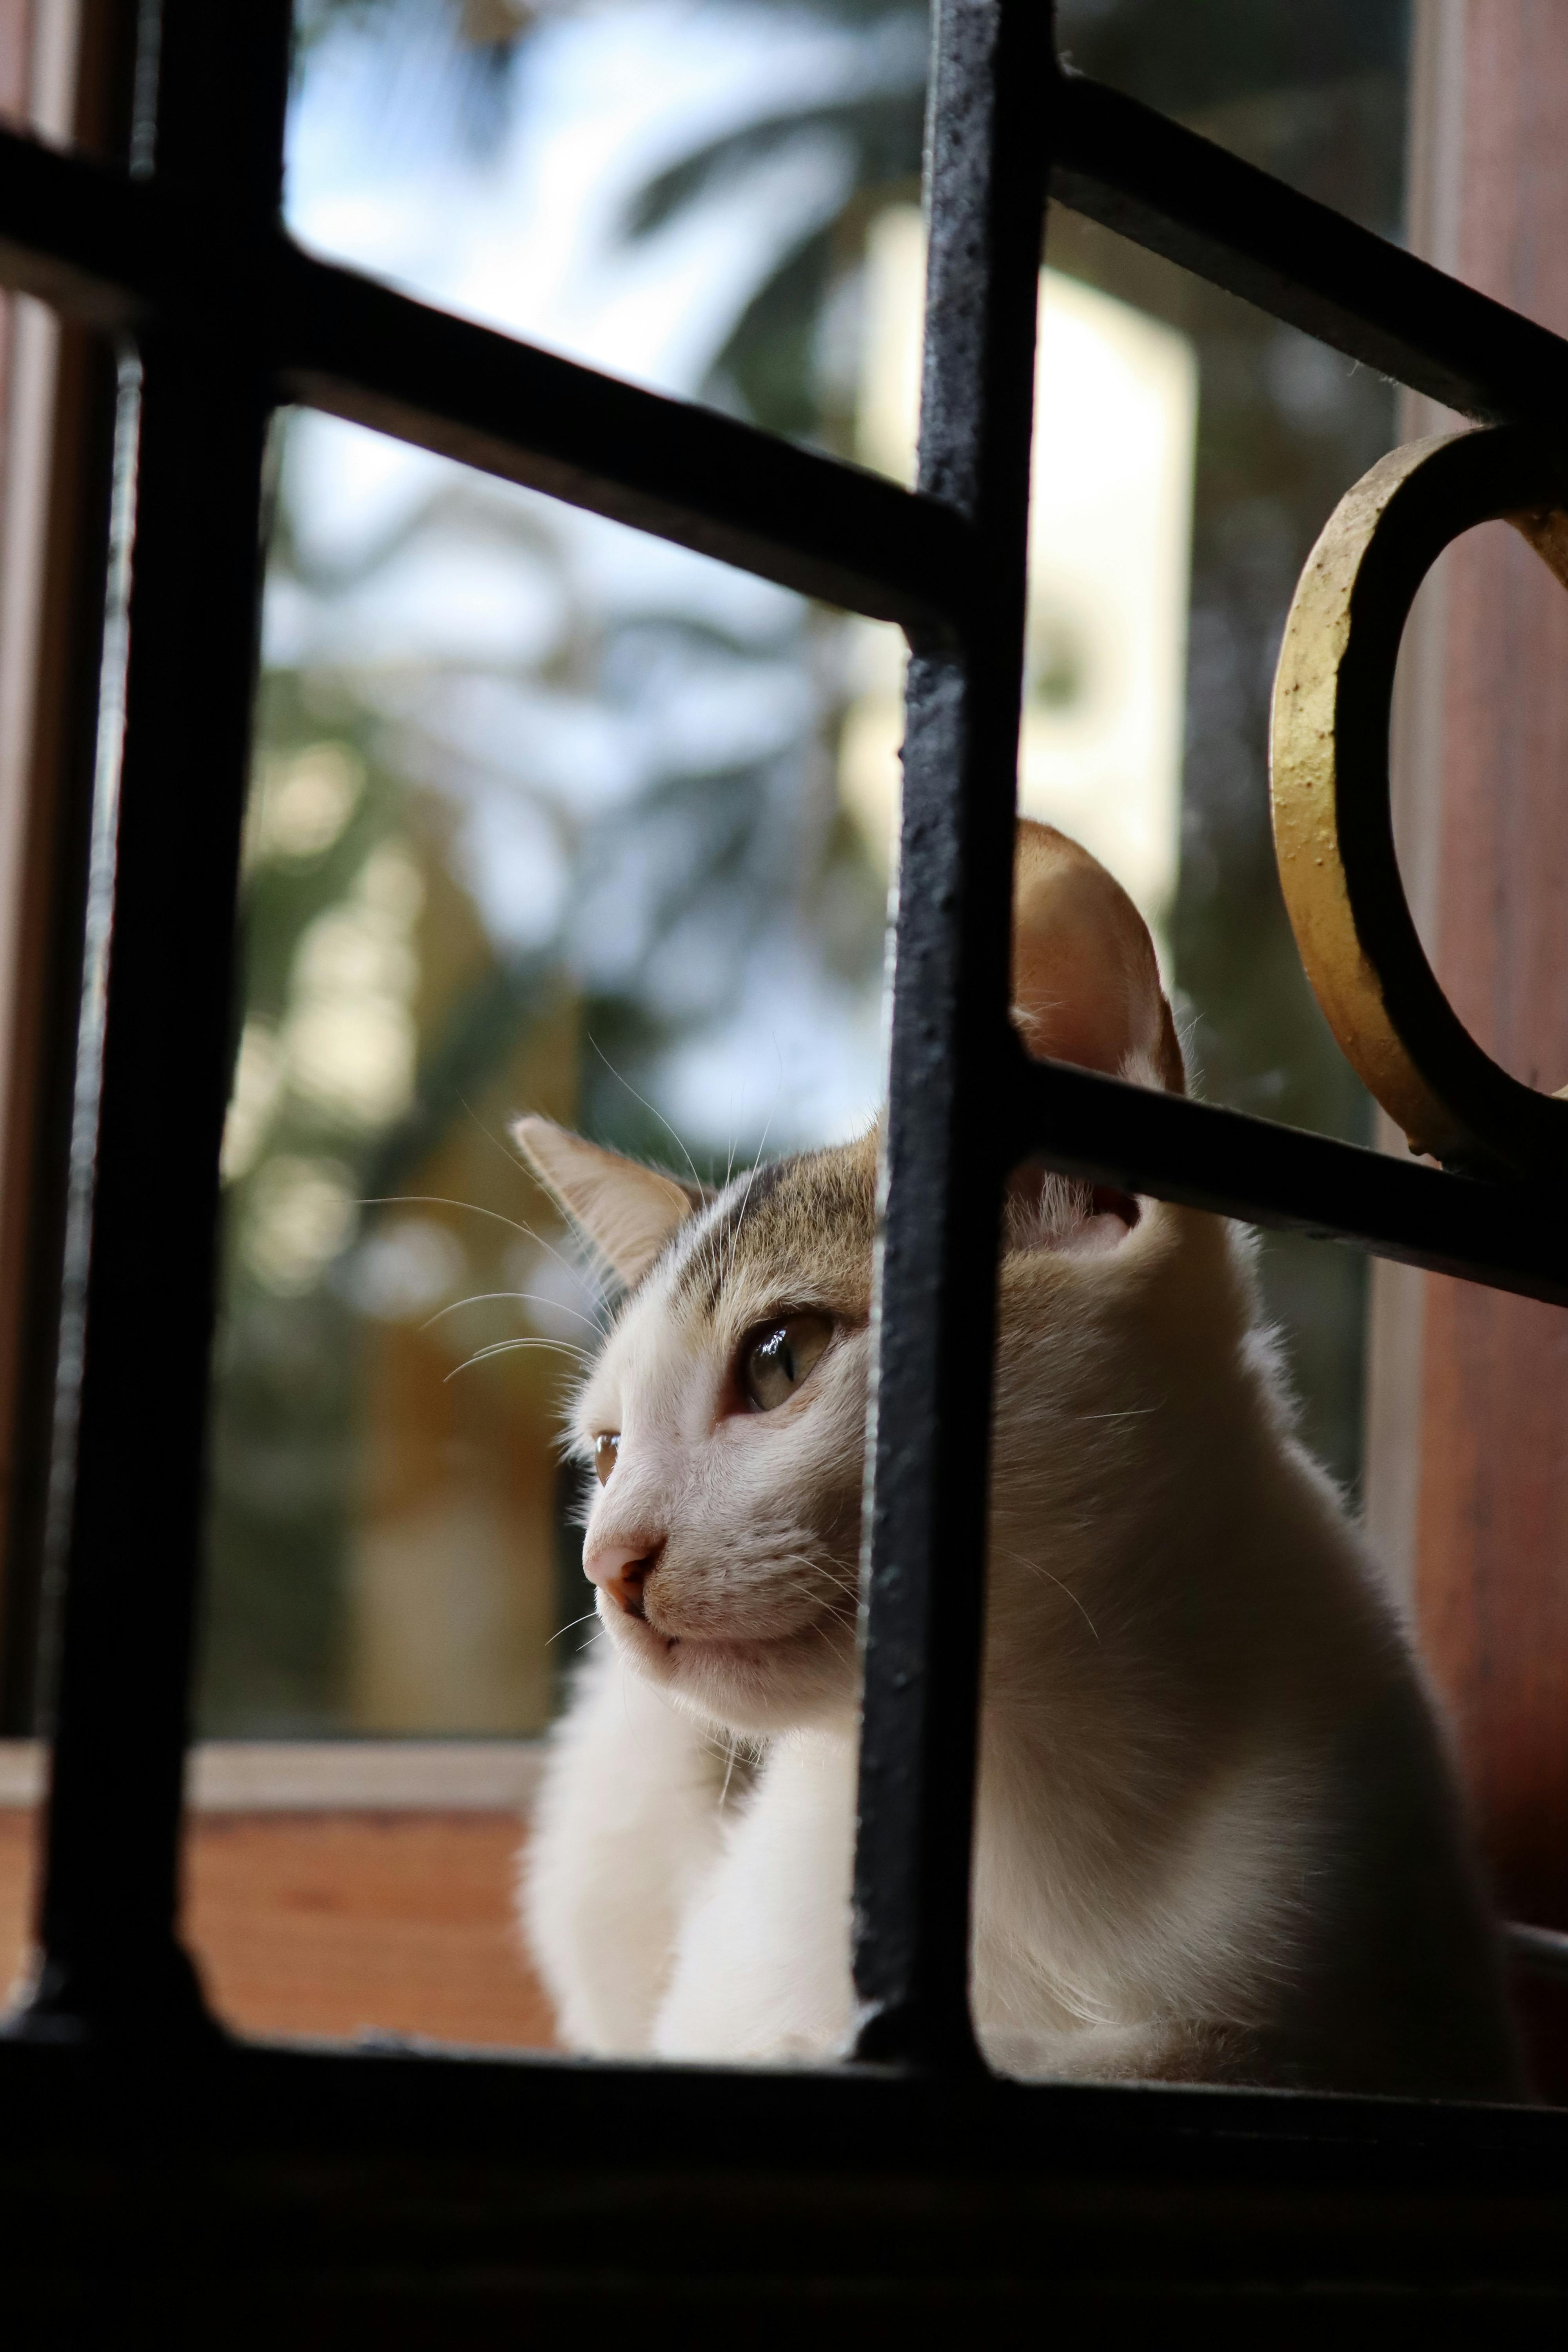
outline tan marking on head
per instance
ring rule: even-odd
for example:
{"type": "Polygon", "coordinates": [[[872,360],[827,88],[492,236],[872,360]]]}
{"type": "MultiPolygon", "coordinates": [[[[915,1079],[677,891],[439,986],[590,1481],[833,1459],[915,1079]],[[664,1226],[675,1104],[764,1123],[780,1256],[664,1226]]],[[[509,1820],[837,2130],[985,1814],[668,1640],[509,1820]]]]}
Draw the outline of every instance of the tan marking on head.
{"type": "Polygon", "coordinates": [[[820,1304],[855,1322],[869,1313],[872,1245],[874,1242],[878,1138],[876,1129],[852,1143],[769,1163],[732,1184],[691,1232],[671,1270],[669,1299],[711,1318],[726,1296],[760,1303],[759,1311],[783,1304],[820,1304]]]}

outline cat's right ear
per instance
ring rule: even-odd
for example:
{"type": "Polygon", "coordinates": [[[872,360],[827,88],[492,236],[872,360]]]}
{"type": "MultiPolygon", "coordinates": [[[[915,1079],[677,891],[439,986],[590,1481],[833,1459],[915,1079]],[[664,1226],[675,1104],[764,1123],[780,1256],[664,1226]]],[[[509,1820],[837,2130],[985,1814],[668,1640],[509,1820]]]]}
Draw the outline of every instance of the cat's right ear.
{"type": "Polygon", "coordinates": [[[1015,870],[1013,986],[1014,1019],[1029,1052],[1184,1094],[1185,1074],[1174,1023],[1161,984],[1157,959],[1148,929],[1122,887],[1089,853],[1052,827],[1022,818],[1018,823],[1015,870]]]}
{"type": "Polygon", "coordinates": [[[647,1270],[679,1224],[700,1204],[700,1194],[672,1178],[596,1145],[542,1117],[525,1116],[512,1124],[511,1134],[535,1175],[578,1231],[596,1248],[618,1278],[630,1287],[647,1270]]]}

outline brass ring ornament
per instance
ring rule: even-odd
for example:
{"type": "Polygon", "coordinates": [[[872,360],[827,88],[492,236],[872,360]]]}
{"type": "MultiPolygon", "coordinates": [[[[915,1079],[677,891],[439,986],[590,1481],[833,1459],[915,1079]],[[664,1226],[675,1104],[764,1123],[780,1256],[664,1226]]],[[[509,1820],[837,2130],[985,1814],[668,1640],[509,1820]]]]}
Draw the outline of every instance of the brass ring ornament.
{"type": "Polygon", "coordinates": [[[1568,455],[1537,435],[1505,427],[1434,436],[1393,450],[1342,499],[1308,559],[1290,609],[1275,679],[1270,744],[1272,824],[1283,893],[1307,975],[1342,1052],[1417,1151],[1465,1171],[1534,1178],[1568,1177],[1568,1100],[1539,1092],[1506,1073],[1468,1034],[1440,988],[1415,929],[1394,856],[1388,753],[1394,669],[1405,624],[1421,581],[1445,546],[1480,521],[1504,518],[1522,532],[1558,577],[1568,584],[1568,455]]]}

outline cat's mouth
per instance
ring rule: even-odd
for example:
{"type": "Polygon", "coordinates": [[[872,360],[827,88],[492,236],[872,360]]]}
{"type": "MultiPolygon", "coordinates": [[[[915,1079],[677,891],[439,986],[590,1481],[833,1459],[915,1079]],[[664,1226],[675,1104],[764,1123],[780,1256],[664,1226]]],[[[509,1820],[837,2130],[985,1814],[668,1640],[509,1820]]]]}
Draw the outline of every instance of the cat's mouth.
{"type": "Polygon", "coordinates": [[[635,1616],[617,1613],[615,1629],[626,1646],[653,1664],[679,1670],[682,1664],[754,1668],[795,1652],[809,1649],[829,1637],[838,1621],[838,1612],[829,1607],[801,1623],[776,1633],[718,1633],[673,1631],[651,1622],[645,1613],[635,1616]]]}

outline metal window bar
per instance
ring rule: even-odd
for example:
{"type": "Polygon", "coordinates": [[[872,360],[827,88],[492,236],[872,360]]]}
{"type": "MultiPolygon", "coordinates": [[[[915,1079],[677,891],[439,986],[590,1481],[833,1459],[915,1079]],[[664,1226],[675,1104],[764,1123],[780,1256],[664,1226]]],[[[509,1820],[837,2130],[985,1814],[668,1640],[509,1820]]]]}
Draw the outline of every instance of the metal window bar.
{"type": "Polygon", "coordinates": [[[939,0],[927,179],[931,247],[920,488],[914,494],[462,322],[298,251],[278,218],[290,15],[285,0],[165,0],[143,9],[131,174],[0,132],[0,278],[124,339],[117,562],[101,693],[97,866],[80,1044],[58,1467],[64,1600],[41,1927],[45,1970],[21,2038],[211,2031],[176,1931],[180,1802],[196,1574],[220,1134],[229,1054],[236,869],[254,672],[264,428],[274,403],[299,399],[691,546],[831,602],[904,624],[914,647],[898,919],[857,1910],[863,2055],[959,2075],[978,2067],[965,2002],[966,1926],[997,1210],[1006,1167],[1031,1151],[1060,1169],[1568,1303],[1568,1244],[1522,1189],[1402,1164],[1351,1146],[1022,1056],[1005,1020],[1009,887],[1037,266],[1047,193],[1476,418],[1549,421],[1568,385],[1568,344],[1127,99],[1061,71],[1042,0],[939,0]]]}

